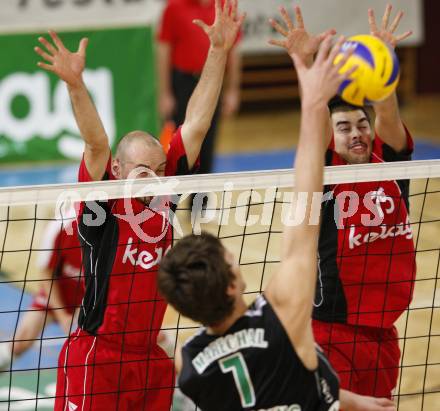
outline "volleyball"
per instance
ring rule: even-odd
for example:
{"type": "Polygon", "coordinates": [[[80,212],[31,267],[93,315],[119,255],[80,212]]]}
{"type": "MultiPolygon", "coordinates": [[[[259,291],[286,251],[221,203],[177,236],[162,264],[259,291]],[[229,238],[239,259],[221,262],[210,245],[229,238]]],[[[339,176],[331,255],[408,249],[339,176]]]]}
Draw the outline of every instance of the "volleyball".
{"type": "Polygon", "coordinates": [[[341,85],[338,92],[342,99],[353,105],[362,106],[376,102],[384,99],[391,95],[398,85],[400,74],[399,62],[393,49],[377,37],[370,35],[357,35],[347,39],[343,45],[340,52],[335,59],[334,63],[337,64],[347,50],[353,48],[353,53],[341,69],[341,73],[345,72],[355,65],[358,66],[357,70],[345,81],[341,85]]]}

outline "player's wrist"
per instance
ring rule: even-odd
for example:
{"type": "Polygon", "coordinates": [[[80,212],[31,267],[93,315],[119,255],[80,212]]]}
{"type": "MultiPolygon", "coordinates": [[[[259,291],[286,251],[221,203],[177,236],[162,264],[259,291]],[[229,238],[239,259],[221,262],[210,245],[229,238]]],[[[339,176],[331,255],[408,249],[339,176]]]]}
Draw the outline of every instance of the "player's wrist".
{"type": "Polygon", "coordinates": [[[323,97],[319,98],[315,95],[311,95],[315,93],[312,93],[305,95],[303,91],[302,101],[301,99],[301,105],[303,110],[311,111],[315,111],[326,110],[327,108],[327,104],[326,99],[322,98],[323,97]]]}
{"type": "Polygon", "coordinates": [[[312,67],[314,60],[314,54],[306,54],[303,60],[307,68],[308,68],[312,67]]]}
{"type": "Polygon", "coordinates": [[[220,60],[225,60],[225,64],[227,59],[228,51],[223,47],[221,47],[215,46],[211,44],[208,54],[208,58],[210,56],[216,58],[220,60]]]}
{"type": "Polygon", "coordinates": [[[85,88],[85,84],[82,76],[79,76],[78,78],[68,82],[66,82],[68,89],[72,91],[79,90],[85,88]]]}

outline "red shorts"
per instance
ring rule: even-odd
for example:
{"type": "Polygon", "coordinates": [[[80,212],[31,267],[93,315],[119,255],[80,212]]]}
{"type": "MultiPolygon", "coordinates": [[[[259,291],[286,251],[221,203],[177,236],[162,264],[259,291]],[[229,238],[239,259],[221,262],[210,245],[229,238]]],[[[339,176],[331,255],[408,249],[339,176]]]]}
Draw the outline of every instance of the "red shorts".
{"type": "Polygon", "coordinates": [[[334,369],[338,372],[340,380],[340,387],[364,395],[391,398],[392,393],[396,386],[399,372],[400,352],[396,327],[388,329],[323,322],[313,320],[313,327],[316,342],[322,347],[334,369]]]}
{"type": "Polygon", "coordinates": [[[140,411],[144,410],[159,411],[169,411],[171,406],[175,375],[173,363],[161,348],[156,345],[152,346],[149,352],[143,353],[125,350],[121,355],[121,350],[99,337],[93,336],[79,329],[66,340],[59,357],[55,406],[54,411],[67,411],[71,410],[82,411],[106,411],[121,410],[140,411]]]}

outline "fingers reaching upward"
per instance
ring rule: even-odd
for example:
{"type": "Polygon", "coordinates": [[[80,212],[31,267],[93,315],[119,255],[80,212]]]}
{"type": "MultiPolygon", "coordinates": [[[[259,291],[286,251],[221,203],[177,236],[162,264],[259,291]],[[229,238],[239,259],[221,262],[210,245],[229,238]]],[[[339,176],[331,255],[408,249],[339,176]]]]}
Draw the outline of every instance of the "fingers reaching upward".
{"type": "Polygon", "coordinates": [[[303,100],[326,103],[336,94],[339,87],[342,82],[350,77],[357,68],[356,65],[344,73],[340,73],[340,69],[344,66],[348,59],[353,54],[353,49],[342,51],[342,47],[345,37],[340,37],[332,48],[332,34],[325,37],[320,47],[315,61],[311,67],[307,67],[306,63],[298,54],[293,54],[293,58],[302,90],[303,96],[303,100]],[[338,63],[334,65],[335,57],[342,52],[345,53],[338,63]]]}
{"type": "Polygon", "coordinates": [[[215,0],[215,14],[216,12],[214,23],[210,26],[201,20],[197,19],[192,22],[203,29],[210,39],[211,47],[228,51],[231,49],[235,42],[236,38],[245,18],[245,14],[238,14],[238,4],[237,0],[225,0],[223,7],[221,5],[221,0],[215,0]]]}
{"type": "Polygon", "coordinates": [[[310,34],[306,29],[301,9],[298,5],[294,9],[295,20],[291,18],[287,10],[283,7],[280,8],[280,12],[282,23],[274,19],[270,19],[269,22],[276,32],[280,34],[283,38],[281,39],[270,39],[268,44],[284,48],[291,57],[294,55],[301,56],[302,60],[307,62],[308,66],[312,63],[313,57],[318,50],[321,43],[327,35],[337,33],[333,28],[317,35],[310,34]]]}
{"type": "Polygon", "coordinates": [[[52,43],[42,36],[37,39],[44,48],[38,46],[34,48],[35,52],[45,61],[36,63],[41,68],[54,73],[68,84],[72,86],[76,85],[82,82],[82,74],[85,67],[86,50],[88,43],[88,38],[83,38],[80,42],[77,52],[70,52],[64,45],[64,44],[55,31],[49,31],[49,35],[52,41],[52,43]]]}
{"type": "Polygon", "coordinates": [[[388,43],[391,47],[395,48],[398,43],[412,35],[413,31],[409,30],[399,35],[395,35],[395,33],[398,28],[402,18],[404,15],[404,11],[399,11],[393,20],[390,25],[390,20],[392,9],[392,4],[387,4],[382,18],[380,30],[378,27],[376,18],[374,10],[371,7],[368,11],[368,20],[370,28],[370,33],[388,43]]]}

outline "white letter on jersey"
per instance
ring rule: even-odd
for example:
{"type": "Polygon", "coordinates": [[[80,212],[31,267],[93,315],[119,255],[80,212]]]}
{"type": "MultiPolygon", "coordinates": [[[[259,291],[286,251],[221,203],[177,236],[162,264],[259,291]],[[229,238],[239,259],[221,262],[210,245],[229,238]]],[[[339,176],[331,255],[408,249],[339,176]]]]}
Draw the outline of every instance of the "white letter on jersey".
{"type": "Polygon", "coordinates": [[[383,221],[384,215],[380,206],[378,206],[374,196],[373,196],[371,191],[364,196],[363,201],[364,206],[373,214],[374,218],[367,214],[362,214],[361,219],[361,223],[365,226],[379,226],[383,221]]]}
{"type": "Polygon", "coordinates": [[[349,248],[352,249],[356,246],[360,246],[361,244],[360,240],[362,235],[360,234],[355,235],[355,226],[353,225],[350,226],[349,239],[349,248]]]}
{"type": "Polygon", "coordinates": [[[353,216],[357,212],[359,204],[359,197],[357,193],[353,191],[343,191],[337,195],[336,199],[336,203],[334,209],[335,214],[334,217],[336,225],[337,225],[338,229],[344,228],[344,219],[353,216]],[[344,210],[347,197],[348,197],[348,208],[346,211],[344,210]]]}
{"type": "Polygon", "coordinates": [[[127,243],[122,262],[125,264],[127,262],[127,258],[134,267],[136,265],[136,261],[134,257],[134,255],[137,251],[137,249],[135,249],[131,250],[132,238],[130,237],[127,243]]]}

